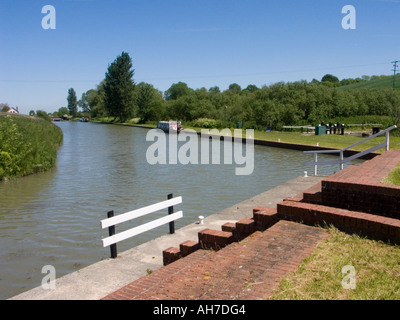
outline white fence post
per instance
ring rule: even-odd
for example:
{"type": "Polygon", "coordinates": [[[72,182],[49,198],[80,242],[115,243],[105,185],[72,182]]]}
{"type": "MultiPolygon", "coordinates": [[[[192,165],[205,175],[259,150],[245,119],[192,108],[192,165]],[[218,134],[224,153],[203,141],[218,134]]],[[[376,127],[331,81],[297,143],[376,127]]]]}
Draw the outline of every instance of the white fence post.
{"type": "Polygon", "coordinates": [[[107,228],[109,229],[109,237],[102,239],[103,247],[110,246],[111,254],[111,258],[117,258],[117,250],[116,243],[155,228],[162,225],[169,223],[170,227],[170,232],[172,235],[175,231],[174,221],[183,217],[183,212],[181,211],[174,213],[173,206],[182,203],[182,197],[172,198],[173,194],[170,194],[167,201],[165,201],[116,216],[114,216],[114,211],[109,211],[107,214],[107,219],[101,220],[100,223],[102,229],[107,228]],[[117,234],[115,232],[115,225],[142,216],[161,210],[167,208],[168,208],[168,215],[122,232],[117,234]]]}
{"type": "Polygon", "coordinates": [[[314,164],[315,162],[314,169],[314,175],[317,176],[318,174],[318,163],[317,165],[318,161],[318,155],[316,152],[314,155],[314,164]]]}
{"type": "Polygon", "coordinates": [[[386,134],[386,151],[390,150],[389,149],[389,142],[390,138],[389,131],[387,131],[386,134]]]}
{"type": "Polygon", "coordinates": [[[344,158],[344,154],[343,149],[340,153],[340,170],[343,170],[344,166],[344,161],[343,163],[344,158]]]}
{"type": "MultiPolygon", "coordinates": [[[[171,221],[169,224],[169,226],[170,234],[174,234],[175,232],[175,225],[174,221],[171,221]]],[[[174,212],[174,208],[175,207],[171,206],[169,207],[168,208],[168,215],[172,215],[174,212]]],[[[169,194],[168,197],[168,199],[172,199],[173,198],[173,194],[169,194]]]]}
{"type": "MultiPolygon", "coordinates": [[[[111,258],[115,259],[117,256],[117,247],[116,243],[110,246],[111,256],[111,258]]],[[[115,225],[113,225],[108,227],[109,231],[109,236],[114,236],[115,234],[115,225]]],[[[110,211],[107,213],[107,217],[110,218],[114,216],[114,211],[110,211]]]]}

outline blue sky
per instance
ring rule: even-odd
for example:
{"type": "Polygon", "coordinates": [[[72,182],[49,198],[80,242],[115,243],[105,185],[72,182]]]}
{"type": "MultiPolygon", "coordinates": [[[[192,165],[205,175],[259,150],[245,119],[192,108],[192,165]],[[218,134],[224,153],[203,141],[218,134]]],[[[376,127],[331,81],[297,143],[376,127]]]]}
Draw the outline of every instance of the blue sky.
{"type": "Polygon", "coordinates": [[[74,88],[79,99],[83,92],[93,88],[103,80],[109,64],[124,51],[129,53],[133,60],[135,82],[148,82],[161,91],[165,91],[174,83],[181,81],[194,88],[219,86],[221,90],[226,90],[231,83],[237,83],[244,88],[251,84],[261,87],[281,81],[290,82],[304,79],[310,81],[314,78],[320,80],[325,73],[332,73],[340,79],[365,75],[392,75],[392,60],[400,60],[400,0],[165,0],[0,0],[0,103],[7,103],[13,107],[18,106],[21,113],[39,109],[51,112],[67,104],[68,88],[74,88]],[[346,5],[353,5],[356,10],[356,30],[346,30],[342,28],[342,8],[346,5]],[[41,12],[44,5],[52,5],[56,10],[56,30],[44,30],[41,23],[46,14],[41,12]]]}

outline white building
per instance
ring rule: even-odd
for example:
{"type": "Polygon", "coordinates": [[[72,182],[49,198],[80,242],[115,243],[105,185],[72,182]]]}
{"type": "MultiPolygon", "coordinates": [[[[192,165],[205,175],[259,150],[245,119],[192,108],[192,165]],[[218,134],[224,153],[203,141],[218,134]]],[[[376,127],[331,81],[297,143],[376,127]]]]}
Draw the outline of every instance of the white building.
{"type": "Polygon", "coordinates": [[[11,108],[6,112],[8,113],[15,114],[19,114],[18,110],[18,106],[15,110],[15,108],[11,108]]]}

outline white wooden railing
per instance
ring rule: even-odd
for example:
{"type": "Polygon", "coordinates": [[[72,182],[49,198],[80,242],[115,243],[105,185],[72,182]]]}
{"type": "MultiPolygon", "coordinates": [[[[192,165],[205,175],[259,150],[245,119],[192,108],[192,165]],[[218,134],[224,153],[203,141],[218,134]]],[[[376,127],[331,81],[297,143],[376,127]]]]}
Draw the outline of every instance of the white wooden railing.
{"type": "Polygon", "coordinates": [[[109,228],[109,237],[102,239],[103,247],[111,246],[111,258],[117,258],[117,250],[116,243],[145,232],[165,224],[169,223],[170,234],[174,234],[175,230],[174,221],[183,217],[183,212],[181,211],[174,213],[174,206],[182,203],[182,197],[173,198],[172,194],[168,195],[168,200],[135,210],[122,214],[114,216],[114,210],[107,213],[108,218],[100,221],[101,229],[109,228]],[[168,208],[168,216],[163,217],[155,220],[130,229],[117,234],[115,232],[115,225],[161,210],[167,208],[168,208]]]}
{"type": "Polygon", "coordinates": [[[389,150],[389,136],[390,131],[398,127],[394,125],[373,135],[369,137],[340,150],[322,150],[304,151],[304,153],[309,154],[314,154],[314,160],[303,164],[307,166],[314,165],[314,175],[318,175],[318,165],[333,165],[340,164],[340,170],[344,169],[344,164],[351,161],[370,153],[383,148],[387,151],[389,150]],[[349,157],[344,158],[344,152],[358,145],[370,140],[383,134],[387,135],[386,136],[385,142],[373,147],[355,154],[349,157]],[[337,160],[330,160],[318,161],[318,154],[331,154],[333,153],[339,153],[341,159],[337,160]]]}

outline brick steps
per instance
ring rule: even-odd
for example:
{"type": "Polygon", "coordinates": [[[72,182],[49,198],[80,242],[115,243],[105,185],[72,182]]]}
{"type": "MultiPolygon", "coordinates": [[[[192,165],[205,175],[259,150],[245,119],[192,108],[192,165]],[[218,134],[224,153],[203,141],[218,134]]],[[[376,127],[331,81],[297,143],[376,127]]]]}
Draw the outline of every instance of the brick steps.
{"type": "Polygon", "coordinates": [[[204,249],[220,250],[222,248],[226,246],[234,241],[233,233],[224,231],[210,229],[206,229],[202,231],[201,230],[198,234],[199,242],[201,248],[204,249]]]}
{"type": "Polygon", "coordinates": [[[318,184],[310,188],[297,196],[285,199],[286,200],[297,201],[323,205],[384,216],[397,219],[400,219],[400,187],[384,185],[380,182],[400,161],[400,150],[391,150],[360,165],[351,165],[340,171],[328,177],[318,184]]]}
{"type": "Polygon", "coordinates": [[[180,248],[172,247],[168,248],[163,251],[163,262],[165,266],[200,249],[211,250],[217,251],[234,242],[240,241],[257,231],[263,231],[278,222],[278,214],[276,208],[258,207],[253,210],[253,217],[246,217],[235,223],[229,222],[221,226],[221,230],[207,229],[198,232],[198,242],[192,241],[187,241],[181,244],[180,243],[180,248]]]}
{"type": "Polygon", "coordinates": [[[316,248],[319,243],[328,237],[328,233],[324,230],[288,221],[280,221],[263,232],[257,231],[242,242],[235,242],[218,251],[206,250],[198,250],[188,256],[156,270],[150,274],[142,277],[103,298],[102,300],[239,300],[263,300],[269,298],[279,284],[282,278],[295,271],[300,263],[316,248]]]}
{"type": "Polygon", "coordinates": [[[313,203],[318,204],[322,202],[322,184],[320,183],[318,183],[312,187],[308,189],[303,192],[303,198],[302,200],[309,203],[313,203]]]}
{"type": "Polygon", "coordinates": [[[352,165],[328,177],[295,197],[287,198],[277,206],[279,219],[283,219],[295,221],[310,225],[320,225],[331,224],[341,230],[352,233],[358,233],[375,239],[399,243],[400,235],[400,187],[383,185],[380,181],[400,162],[400,150],[391,150],[360,165],[352,165]]]}

